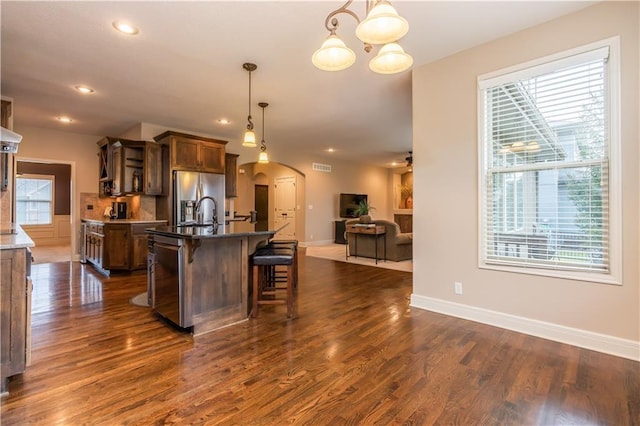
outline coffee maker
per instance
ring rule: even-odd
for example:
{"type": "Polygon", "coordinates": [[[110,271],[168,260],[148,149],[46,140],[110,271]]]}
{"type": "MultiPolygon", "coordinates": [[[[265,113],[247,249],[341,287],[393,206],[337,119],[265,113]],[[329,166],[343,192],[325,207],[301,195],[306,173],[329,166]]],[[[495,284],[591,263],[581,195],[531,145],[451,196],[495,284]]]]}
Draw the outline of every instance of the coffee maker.
{"type": "Polygon", "coordinates": [[[127,206],[126,202],[113,202],[112,205],[112,219],[127,219],[127,206]]]}

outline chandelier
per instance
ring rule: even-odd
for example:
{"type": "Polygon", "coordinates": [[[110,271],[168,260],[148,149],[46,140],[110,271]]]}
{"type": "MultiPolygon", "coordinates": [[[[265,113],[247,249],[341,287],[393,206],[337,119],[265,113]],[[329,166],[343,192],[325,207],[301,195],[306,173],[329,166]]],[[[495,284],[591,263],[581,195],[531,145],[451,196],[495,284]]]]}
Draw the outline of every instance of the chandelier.
{"type": "Polygon", "coordinates": [[[335,16],[343,13],[352,16],[358,23],[356,30],[356,35],[364,44],[364,49],[368,54],[372,49],[372,45],[383,45],[376,56],[369,63],[369,68],[376,73],[387,74],[399,73],[408,69],[412,66],[413,60],[397,42],[401,38],[408,32],[408,22],[400,16],[387,0],[366,0],[365,19],[361,21],[355,12],[348,8],[354,0],[349,0],[341,7],[329,13],[325,20],[325,26],[330,34],[319,49],[312,55],[312,62],[317,68],[327,71],[338,71],[350,67],[355,61],[355,54],[336,34],[339,23],[335,16]]]}

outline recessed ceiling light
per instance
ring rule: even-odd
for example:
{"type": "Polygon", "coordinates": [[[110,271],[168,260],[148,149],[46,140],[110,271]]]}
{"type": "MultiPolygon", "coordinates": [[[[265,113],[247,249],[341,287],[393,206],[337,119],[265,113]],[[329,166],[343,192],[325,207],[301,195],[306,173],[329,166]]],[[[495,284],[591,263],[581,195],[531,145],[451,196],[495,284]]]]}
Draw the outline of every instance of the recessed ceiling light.
{"type": "Polygon", "coordinates": [[[336,151],[335,150],[334,148],[328,148],[327,151],[328,152],[332,153],[336,151]]]}
{"type": "Polygon", "coordinates": [[[127,22],[123,21],[114,21],[112,24],[115,29],[125,34],[129,35],[133,35],[138,34],[139,31],[138,28],[127,22]]]}
{"type": "Polygon", "coordinates": [[[92,94],[96,91],[95,90],[87,86],[83,85],[77,85],[73,87],[76,88],[74,89],[83,94],[92,94]]]}
{"type": "Polygon", "coordinates": [[[393,166],[397,166],[399,164],[395,161],[394,161],[390,164],[393,166]]]}
{"type": "Polygon", "coordinates": [[[61,117],[57,117],[57,120],[63,123],[71,123],[73,121],[70,117],[64,116],[59,116],[61,117]]]}
{"type": "Polygon", "coordinates": [[[217,121],[219,124],[226,125],[230,124],[231,122],[230,120],[223,118],[222,119],[218,119],[217,121]]]}

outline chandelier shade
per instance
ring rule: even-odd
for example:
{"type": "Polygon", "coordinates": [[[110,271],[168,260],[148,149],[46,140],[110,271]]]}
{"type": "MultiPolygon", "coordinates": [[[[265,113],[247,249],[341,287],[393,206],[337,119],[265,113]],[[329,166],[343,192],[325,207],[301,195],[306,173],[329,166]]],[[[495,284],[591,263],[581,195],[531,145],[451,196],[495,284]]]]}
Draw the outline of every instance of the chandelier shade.
{"type": "Polygon", "coordinates": [[[356,56],[354,52],[349,48],[345,44],[333,31],[324,42],[320,48],[313,53],[312,58],[312,63],[318,68],[325,71],[336,71],[343,70],[350,67],[355,62],[356,56]]]}
{"type": "Polygon", "coordinates": [[[405,53],[401,46],[396,43],[388,43],[382,47],[376,56],[370,61],[369,66],[372,71],[381,74],[392,74],[404,71],[410,68],[413,64],[413,60],[411,56],[405,53]]]}
{"type": "Polygon", "coordinates": [[[324,71],[339,71],[348,68],[355,63],[356,55],[336,34],[339,24],[337,16],[341,14],[349,15],[357,21],[356,35],[364,44],[364,52],[370,53],[373,45],[393,44],[394,56],[387,52],[391,49],[383,47],[380,54],[370,62],[370,68],[375,72],[386,74],[398,73],[407,70],[413,63],[411,56],[407,55],[397,43],[399,39],[406,35],[409,29],[409,25],[406,19],[402,18],[388,0],[365,0],[365,19],[361,20],[355,12],[350,10],[353,0],[347,0],[343,6],[329,13],[325,20],[325,26],[330,34],[319,49],[312,54],[312,63],[318,68],[324,71]]]}
{"type": "Polygon", "coordinates": [[[370,10],[365,20],[359,23],[356,29],[356,35],[362,42],[373,44],[384,44],[397,41],[407,34],[409,27],[408,22],[398,14],[396,10],[386,1],[381,1],[370,10]]]}

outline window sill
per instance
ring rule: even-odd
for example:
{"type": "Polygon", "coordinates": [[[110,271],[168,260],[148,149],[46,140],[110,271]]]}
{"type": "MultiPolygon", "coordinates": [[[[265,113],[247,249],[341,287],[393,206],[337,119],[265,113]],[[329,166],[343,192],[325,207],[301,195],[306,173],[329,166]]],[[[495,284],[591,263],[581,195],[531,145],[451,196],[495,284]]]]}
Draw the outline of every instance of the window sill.
{"type": "Polygon", "coordinates": [[[595,272],[591,273],[583,272],[573,272],[562,270],[557,270],[527,267],[517,267],[480,262],[479,267],[481,269],[491,270],[529,275],[543,276],[547,277],[581,281],[601,284],[618,285],[622,285],[622,281],[618,277],[611,273],[601,273],[595,272]]]}

